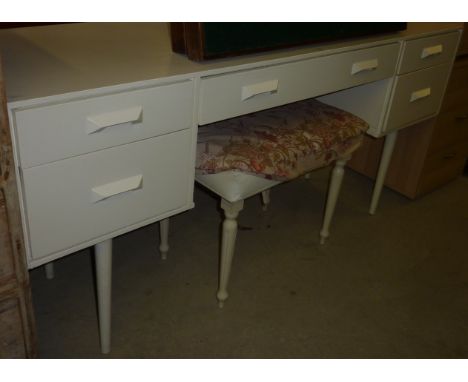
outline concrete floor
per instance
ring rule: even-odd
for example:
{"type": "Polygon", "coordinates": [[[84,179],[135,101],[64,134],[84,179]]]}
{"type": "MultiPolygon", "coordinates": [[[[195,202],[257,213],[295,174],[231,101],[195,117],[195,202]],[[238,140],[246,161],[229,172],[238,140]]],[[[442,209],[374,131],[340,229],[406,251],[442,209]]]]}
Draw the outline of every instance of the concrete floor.
{"type": "Polygon", "coordinates": [[[112,353],[104,357],[100,353],[91,250],[85,250],[56,261],[56,279],[46,280],[42,268],[34,269],[31,274],[39,340],[39,356],[45,358],[369,358],[468,358],[468,178],[463,177],[417,201],[411,201],[385,188],[376,217],[367,214],[372,184],[369,180],[351,171],[346,174],[329,241],[323,246],[319,246],[318,237],[328,176],[328,169],[315,172],[310,180],[301,179],[276,187],[272,192],[272,203],[269,211],[263,214],[259,198],[249,198],[240,216],[240,227],[230,284],[230,297],[222,310],[217,307],[215,296],[217,280],[220,215],[218,199],[202,190],[195,190],[196,208],[171,219],[169,258],[164,262],[160,260],[156,250],[159,241],[157,224],[124,235],[114,240],[112,353]]]}

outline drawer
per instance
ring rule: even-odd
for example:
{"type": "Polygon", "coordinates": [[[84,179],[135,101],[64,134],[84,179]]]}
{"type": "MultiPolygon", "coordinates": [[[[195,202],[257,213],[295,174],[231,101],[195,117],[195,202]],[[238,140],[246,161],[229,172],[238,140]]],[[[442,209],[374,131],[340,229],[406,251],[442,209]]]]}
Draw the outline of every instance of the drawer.
{"type": "Polygon", "coordinates": [[[461,143],[445,149],[428,157],[424,166],[420,180],[418,193],[425,193],[445,184],[461,175],[468,155],[468,149],[467,142],[461,142],[461,143]]]}
{"type": "Polygon", "coordinates": [[[431,139],[430,152],[434,152],[439,151],[449,146],[465,141],[468,147],[468,106],[464,112],[463,110],[455,111],[445,112],[438,115],[436,124],[431,139]]]}
{"type": "Polygon", "coordinates": [[[21,167],[26,168],[115,146],[169,133],[191,127],[193,118],[193,83],[188,81],[180,83],[126,92],[59,104],[22,110],[17,110],[14,115],[21,167]]]}
{"type": "Polygon", "coordinates": [[[446,111],[458,109],[468,109],[468,57],[463,59],[457,59],[454,64],[452,70],[441,109],[441,111],[446,111]]]}
{"type": "Polygon", "coordinates": [[[193,178],[192,130],[186,130],[170,134],[59,161],[23,170],[24,197],[31,252],[33,260],[73,248],[87,247],[86,243],[102,236],[168,213],[174,210],[191,207],[193,178]]]}
{"type": "Polygon", "coordinates": [[[467,29],[468,27],[468,23],[465,22],[464,24],[464,28],[461,39],[458,51],[458,55],[464,55],[468,54],[468,33],[467,29]]]}
{"type": "Polygon", "coordinates": [[[201,90],[199,116],[199,124],[205,124],[309,98],[366,83],[390,77],[394,74],[400,45],[396,43],[377,47],[336,54],[295,62],[223,75],[209,77],[201,79],[201,90]]]}
{"type": "Polygon", "coordinates": [[[414,123],[434,115],[438,112],[440,105],[442,101],[446,84],[450,71],[451,64],[444,64],[437,66],[422,70],[397,77],[390,102],[390,106],[384,128],[386,133],[414,123]]]}
{"type": "Polygon", "coordinates": [[[423,38],[416,39],[407,41],[404,43],[401,63],[400,62],[398,73],[402,74],[440,64],[446,62],[451,62],[456,53],[458,41],[460,35],[459,32],[452,32],[446,34],[423,38]]]}

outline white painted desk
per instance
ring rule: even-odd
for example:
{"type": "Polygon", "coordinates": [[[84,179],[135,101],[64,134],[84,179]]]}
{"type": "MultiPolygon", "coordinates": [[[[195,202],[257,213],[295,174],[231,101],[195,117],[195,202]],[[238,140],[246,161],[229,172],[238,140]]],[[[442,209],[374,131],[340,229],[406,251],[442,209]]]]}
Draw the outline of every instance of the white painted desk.
{"type": "Polygon", "coordinates": [[[438,114],[462,28],[462,23],[410,23],[407,30],[402,32],[200,63],[195,63],[171,51],[168,24],[74,24],[6,30],[0,32],[0,46],[5,65],[8,105],[14,148],[28,265],[33,268],[95,244],[100,312],[101,344],[103,352],[110,351],[110,298],[112,237],[168,217],[193,207],[194,161],[197,129],[199,125],[313,97],[355,113],[370,123],[369,134],[376,137],[387,136],[371,206],[371,214],[375,211],[398,130],[438,114]]]}

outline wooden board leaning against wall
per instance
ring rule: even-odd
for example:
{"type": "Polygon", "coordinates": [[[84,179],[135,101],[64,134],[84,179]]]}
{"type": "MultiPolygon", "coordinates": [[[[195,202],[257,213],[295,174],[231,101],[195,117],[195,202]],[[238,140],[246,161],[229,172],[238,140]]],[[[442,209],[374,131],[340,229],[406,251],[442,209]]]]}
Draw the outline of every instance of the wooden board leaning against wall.
{"type": "Polygon", "coordinates": [[[0,358],[32,358],[36,356],[36,338],[29,280],[25,257],[23,235],[21,227],[21,222],[12,148],[6,105],[6,100],[1,60],[0,56],[0,358]]]}
{"type": "MultiPolygon", "coordinates": [[[[455,179],[462,174],[468,154],[468,38],[467,23],[465,23],[465,31],[462,38],[439,115],[435,118],[427,120],[400,131],[397,140],[385,181],[386,186],[412,199],[419,197],[440,187],[455,179]]],[[[384,138],[377,139],[366,136],[363,145],[348,163],[350,168],[360,173],[372,178],[376,177],[380,156],[383,148],[384,138]]]]}

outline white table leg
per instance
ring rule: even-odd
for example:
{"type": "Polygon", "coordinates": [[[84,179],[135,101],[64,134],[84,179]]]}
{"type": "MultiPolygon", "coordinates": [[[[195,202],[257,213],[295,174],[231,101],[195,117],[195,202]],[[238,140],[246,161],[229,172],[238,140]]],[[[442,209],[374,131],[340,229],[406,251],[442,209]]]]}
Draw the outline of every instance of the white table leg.
{"type": "Polygon", "coordinates": [[[228,283],[235,246],[237,231],[237,216],[243,207],[244,201],[242,200],[232,203],[231,203],[223,199],[221,201],[221,206],[225,213],[225,219],[223,222],[222,237],[221,250],[220,263],[219,288],[217,294],[219,308],[223,308],[224,302],[228,297],[227,287],[228,283]]]}
{"type": "Polygon", "coordinates": [[[111,340],[111,295],[112,273],[112,238],[95,245],[96,278],[98,303],[99,323],[101,347],[101,351],[104,355],[110,352],[111,340]]]}
{"type": "Polygon", "coordinates": [[[164,219],[159,222],[160,228],[160,244],[159,248],[162,260],[166,260],[167,258],[167,253],[169,249],[168,241],[169,229],[169,218],[165,218],[167,219],[164,219]]]}
{"type": "Polygon", "coordinates": [[[261,194],[262,200],[262,207],[263,211],[267,211],[269,203],[270,203],[270,189],[264,191],[263,190],[261,194]]]}
{"type": "Polygon", "coordinates": [[[398,131],[393,131],[386,136],[383,151],[381,157],[378,171],[377,176],[375,183],[370,207],[369,212],[372,215],[374,215],[379,201],[382,189],[384,183],[388,168],[396,142],[398,131]]]}
{"type": "Polygon", "coordinates": [[[46,278],[50,280],[54,278],[55,275],[54,270],[54,263],[52,262],[50,262],[44,265],[45,269],[46,278]]]}
{"type": "Polygon", "coordinates": [[[334,212],[336,204],[341,187],[342,181],[344,174],[344,167],[349,158],[337,160],[335,165],[332,171],[328,193],[323,221],[322,226],[320,233],[320,244],[324,244],[326,239],[329,235],[329,228],[334,212]]]}

